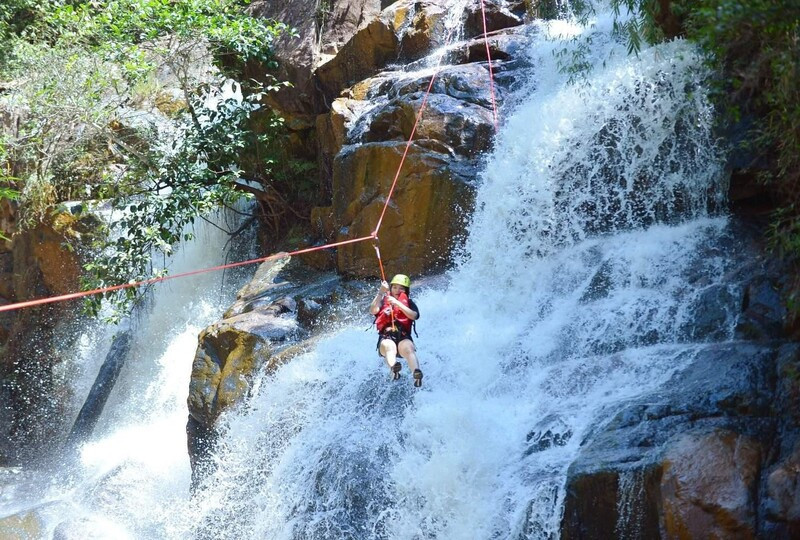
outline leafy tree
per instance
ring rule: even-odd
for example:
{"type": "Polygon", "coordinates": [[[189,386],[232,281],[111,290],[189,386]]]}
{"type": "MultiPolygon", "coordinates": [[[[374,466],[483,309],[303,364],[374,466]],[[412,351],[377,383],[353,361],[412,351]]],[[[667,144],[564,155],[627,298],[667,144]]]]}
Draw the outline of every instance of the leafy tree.
{"type": "MultiPolygon", "coordinates": [[[[230,204],[245,193],[238,182],[240,153],[246,148],[266,144],[282,135],[282,122],[276,118],[257,134],[251,129],[250,114],[259,108],[264,95],[282,85],[265,74],[263,84],[236,80],[236,67],[252,60],[268,70],[275,67],[270,46],[274,39],[288,28],[279,23],[248,17],[243,11],[246,2],[235,0],[50,0],[48,9],[40,9],[20,27],[20,13],[34,3],[27,0],[16,0],[15,8],[0,13],[7,53],[0,78],[18,82],[3,100],[7,109],[21,111],[18,131],[6,135],[6,155],[0,158],[15,177],[13,188],[19,192],[23,227],[45,220],[54,203],[75,198],[109,201],[119,218],[102,242],[96,244],[84,286],[94,288],[148,278],[167,271],[152,268],[152,253],[170,254],[175,243],[186,238],[185,226],[222,204],[230,204]],[[165,73],[180,91],[176,96],[161,82],[165,73]]],[[[134,288],[106,296],[123,312],[141,295],[134,288]]],[[[95,297],[87,302],[88,312],[98,314],[101,298],[95,297]]]]}

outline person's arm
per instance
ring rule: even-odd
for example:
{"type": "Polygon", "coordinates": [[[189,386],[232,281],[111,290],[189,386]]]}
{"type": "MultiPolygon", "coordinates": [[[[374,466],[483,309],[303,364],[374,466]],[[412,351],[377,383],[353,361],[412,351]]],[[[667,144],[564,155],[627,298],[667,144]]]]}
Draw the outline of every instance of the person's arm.
{"type": "Polygon", "coordinates": [[[391,296],[389,296],[389,302],[393,305],[399,308],[409,319],[414,320],[418,319],[418,312],[409,307],[405,306],[402,302],[391,296]]]}
{"type": "Polygon", "coordinates": [[[381,305],[383,297],[388,293],[389,289],[388,284],[383,280],[379,291],[370,304],[369,308],[369,312],[373,315],[377,315],[380,310],[381,305]]]}

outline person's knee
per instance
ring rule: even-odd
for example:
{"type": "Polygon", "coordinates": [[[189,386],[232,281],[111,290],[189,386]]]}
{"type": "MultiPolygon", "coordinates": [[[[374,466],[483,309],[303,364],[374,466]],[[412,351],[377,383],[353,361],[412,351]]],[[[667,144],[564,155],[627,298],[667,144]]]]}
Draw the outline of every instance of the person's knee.
{"type": "Polygon", "coordinates": [[[394,342],[390,340],[386,339],[381,342],[380,349],[381,355],[386,356],[387,354],[396,355],[397,353],[397,348],[394,342]]]}
{"type": "Polygon", "coordinates": [[[406,340],[399,344],[398,349],[403,357],[407,357],[411,355],[415,355],[415,349],[414,344],[410,340],[406,340]]]}

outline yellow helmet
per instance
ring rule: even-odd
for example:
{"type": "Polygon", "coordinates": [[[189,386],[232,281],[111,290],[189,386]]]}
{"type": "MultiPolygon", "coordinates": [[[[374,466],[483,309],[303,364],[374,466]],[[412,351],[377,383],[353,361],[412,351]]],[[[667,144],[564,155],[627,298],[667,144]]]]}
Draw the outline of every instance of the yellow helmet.
{"type": "Polygon", "coordinates": [[[411,282],[410,278],[406,275],[402,274],[397,274],[391,279],[390,285],[398,284],[410,289],[411,282]]]}

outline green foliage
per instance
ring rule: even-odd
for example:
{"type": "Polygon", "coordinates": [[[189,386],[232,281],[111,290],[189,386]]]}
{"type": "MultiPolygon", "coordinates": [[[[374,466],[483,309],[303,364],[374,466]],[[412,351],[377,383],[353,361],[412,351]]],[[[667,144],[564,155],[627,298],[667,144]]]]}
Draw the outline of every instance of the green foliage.
{"type": "MultiPolygon", "coordinates": [[[[17,189],[15,189],[16,183],[16,179],[10,175],[6,167],[0,168],[0,204],[4,200],[17,200],[19,197],[19,193],[17,189]]],[[[6,162],[5,155],[6,157],[5,143],[4,138],[0,137],[0,164],[1,164],[6,162]]],[[[8,241],[9,237],[4,234],[11,231],[0,231],[0,240],[4,241],[8,241]]]]}
{"type": "MultiPolygon", "coordinates": [[[[270,45],[287,27],[278,23],[249,17],[243,13],[244,2],[237,0],[50,0],[46,3],[14,0],[15,4],[0,8],[0,39],[7,53],[0,68],[0,80],[14,80],[11,91],[0,97],[0,109],[23,112],[13,133],[6,133],[0,164],[14,174],[23,228],[47,219],[51,206],[74,197],[108,201],[118,219],[106,238],[96,244],[84,286],[92,289],[165,274],[166,260],[176,243],[186,238],[185,227],[222,204],[230,204],[243,194],[237,188],[239,154],[254,144],[266,144],[280,133],[281,122],[255,135],[250,125],[250,115],[259,108],[265,93],[282,85],[265,75],[266,85],[235,82],[236,67],[254,61],[264,68],[275,67],[270,45]],[[181,97],[170,97],[163,85],[164,72],[181,97]],[[152,254],[162,253],[161,268],[153,269],[152,254]],[[163,108],[168,102],[169,115],[149,113],[163,108]]],[[[117,309],[111,317],[117,317],[142,295],[134,288],[105,296],[117,309]]],[[[99,313],[101,299],[97,296],[85,304],[91,314],[99,313]]]]}
{"type": "Polygon", "coordinates": [[[50,1],[46,0],[41,1],[37,0],[3,0],[0,4],[0,66],[5,65],[13,53],[13,49],[5,45],[14,36],[23,34],[29,26],[41,18],[50,6],[50,1]]]}
{"type": "MultiPolygon", "coordinates": [[[[122,185],[136,185],[139,191],[118,195],[112,199],[112,208],[119,217],[116,221],[116,239],[110,243],[102,242],[97,246],[98,254],[86,267],[91,276],[85,283],[86,287],[96,288],[114,285],[132,280],[139,281],[166,274],[166,268],[152,268],[152,253],[161,253],[165,260],[172,252],[175,244],[191,236],[185,229],[199,217],[223,205],[231,205],[244,195],[235,188],[240,172],[236,163],[250,136],[247,126],[250,114],[259,107],[260,93],[244,97],[231,94],[229,87],[206,92],[191,99],[194,117],[186,113],[177,127],[178,133],[168,145],[152,146],[129,162],[130,168],[117,180],[122,185]]],[[[102,299],[96,296],[86,302],[90,314],[98,314],[102,299]]],[[[124,292],[124,301],[132,301],[138,296],[134,288],[124,292]]],[[[120,293],[108,293],[107,298],[118,298],[120,293]]]]}
{"type": "Polygon", "coordinates": [[[791,0],[705,0],[689,7],[689,3],[684,7],[688,15],[687,36],[700,43],[709,53],[712,62],[725,75],[721,93],[735,120],[744,115],[755,120],[748,138],[748,148],[771,164],[769,178],[780,192],[794,203],[800,199],[800,83],[800,4],[791,0]]]}
{"type": "MultiPolygon", "coordinates": [[[[749,126],[739,146],[741,151],[750,156],[751,168],[764,183],[779,207],[773,215],[768,232],[769,245],[778,253],[796,263],[800,260],[800,4],[792,0],[704,0],[696,4],[684,0],[683,7],[687,16],[687,35],[706,49],[713,64],[723,76],[717,89],[719,101],[728,115],[728,121],[749,126]]],[[[800,310],[800,280],[795,279],[786,303],[796,318],[800,310]]]]}

